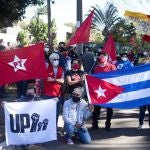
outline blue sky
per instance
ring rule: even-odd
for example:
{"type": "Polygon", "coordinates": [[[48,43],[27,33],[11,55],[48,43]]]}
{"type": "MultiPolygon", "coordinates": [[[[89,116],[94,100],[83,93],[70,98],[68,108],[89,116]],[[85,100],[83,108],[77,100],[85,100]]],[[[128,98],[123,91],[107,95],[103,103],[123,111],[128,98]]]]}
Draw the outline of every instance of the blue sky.
{"type": "MultiPolygon", "coordinates": [[[[69,23],[71,22],[75,24],[76,22],[76,0],[55,0],[55,4],[51,4],[52,14],[52,18],[55,18],[57,24],[58,34],[57,32],[58,37],[58,41],[62,41],[65,40],[65,34],[66,30],[64,24],[65,23],[69,23]]],[[[124,10],[136,11],[148,14],[150,14],[150,0],[82,0],[83,6],[83,21],[85,18],[85,14],[87,13],[91,6],[98,4],[103,10],[106,2],[107,1],[111,1],[118,9],[121,16],[123,16],[124,12],[124,10]]],[[[35,7],[30,8],[28,9],[27,18],[31,18],[32,16],[31,14],[35,15],[35,7]]]]}

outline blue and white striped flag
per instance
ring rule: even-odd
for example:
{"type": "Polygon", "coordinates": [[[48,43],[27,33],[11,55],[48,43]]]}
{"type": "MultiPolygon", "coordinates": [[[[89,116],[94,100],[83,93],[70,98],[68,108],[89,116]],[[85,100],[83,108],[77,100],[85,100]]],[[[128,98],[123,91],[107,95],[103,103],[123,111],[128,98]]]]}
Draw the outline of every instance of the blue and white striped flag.
{"type": "Polygon", "coordinates": [[[86,85],[87,95],[90,103],[97,105],[101,105],[101,106],[114,108],[125,109],[135,108],[143,105],[150,104],[150,64],[146,64],[146,65],[137,66],[127,70],[120,70],[109,72],[100,73],[86,76],[86,85]]]}

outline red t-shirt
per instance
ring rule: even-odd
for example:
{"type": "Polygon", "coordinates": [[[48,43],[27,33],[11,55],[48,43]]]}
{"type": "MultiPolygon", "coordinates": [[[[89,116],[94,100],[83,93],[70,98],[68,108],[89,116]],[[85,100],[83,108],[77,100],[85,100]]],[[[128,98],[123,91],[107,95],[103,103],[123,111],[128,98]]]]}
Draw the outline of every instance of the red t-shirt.
{"type": "Polygon", "coordinates": [[[110,72],[111,71],[116,70],[116,66],[112,64],[108,63],[107,62],[106,66],[103,67],[99,65],[96,65],[94,69],[94,73],[106,72],[110,72]]]}

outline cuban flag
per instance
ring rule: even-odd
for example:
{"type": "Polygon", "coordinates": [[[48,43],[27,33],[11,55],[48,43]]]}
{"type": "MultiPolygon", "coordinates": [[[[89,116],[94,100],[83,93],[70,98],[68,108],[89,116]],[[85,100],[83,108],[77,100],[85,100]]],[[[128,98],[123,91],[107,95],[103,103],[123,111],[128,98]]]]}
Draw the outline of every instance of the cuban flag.
{"type": "Polygon", "coordinates": [[[138,107],[143,105],[150,104],[150,64],[145,64],[147,65],[143,65],[131,68],[127,70],[120,70],[95,74],[89,75],[86,76],[86,82],[85,80],[87,94],[89,101],[89,103],[96,105],[101,105],[99,106],[114,108],[125,109],[129,109],[138,107]]]}

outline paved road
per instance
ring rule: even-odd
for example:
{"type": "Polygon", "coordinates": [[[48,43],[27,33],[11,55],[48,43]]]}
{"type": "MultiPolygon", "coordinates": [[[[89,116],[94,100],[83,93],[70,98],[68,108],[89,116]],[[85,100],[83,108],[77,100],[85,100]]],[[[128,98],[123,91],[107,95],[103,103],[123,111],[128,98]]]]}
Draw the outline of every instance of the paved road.
{"type": "MultiPolygon", "coordinates": [[[[65,144],[64,136],[58,136],[58,140],[41,144],[31,145],[27,148],[30,150],[78,150],[76,149],[83,150],[128,150],[150,150],[150,129],[148,125],[148,118],[146,115],[144,127],[142,130],[137,130],[138,122],[138,109],[126,110],[115,110],[112,122],[112,132],[108,132],[104,130],[105,120],[105,109],[103,109],[102,112],[102,116],[100,121],[99,122],[100,129],[93,131],[89,130],[92,138],[92,143],[90,144],[83,144],[78,141],[75,141],[75,144],[71,146],[65,144]]],[[[5,143],[4,142],[0,144],[0,150],[5,149],[10,150],[14,149],[18,150],[15,148],[3,148],[5,147],[5,143]]],[[[63,122],[61,116],[59,119],[59,127],[63,127],[63,122]]],[[[91,120],[88,120],[87,124],[86,124],[89,129],[91,126],[91,120]]]]}

